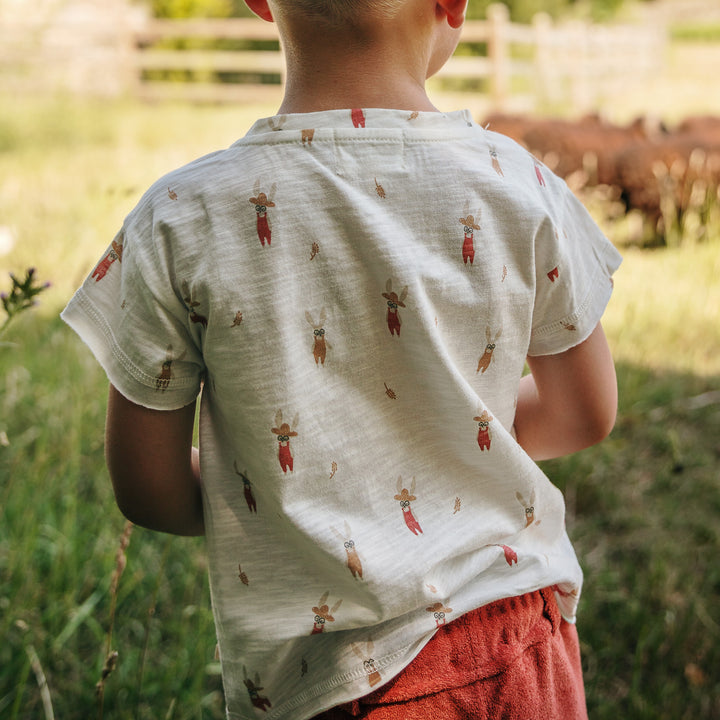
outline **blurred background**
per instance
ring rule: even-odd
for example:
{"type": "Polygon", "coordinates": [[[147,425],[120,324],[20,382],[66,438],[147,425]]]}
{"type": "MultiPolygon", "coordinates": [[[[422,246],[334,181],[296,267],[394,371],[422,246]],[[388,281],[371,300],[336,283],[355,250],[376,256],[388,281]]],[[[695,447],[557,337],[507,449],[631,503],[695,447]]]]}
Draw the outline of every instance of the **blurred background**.
{"type": "MultiPolygon", "coordinates": [[[[0,0],[0,562],[0,718],[223,718],[223,704],[202,542],[158,535],[128,525],[115,507],[102,455],[107,381],[88,351],[58,319],[58,313],[95,264],[144,190],[163,173],[241,138],[256,118],[273,114],[282,97],[283,61],[274,26],[252,19],[240,0],[0,0]]],[[[578,620],[590,717],[687,720],[720,718],[720,181],[720,3],[716,0],[470,0],[469,18],[456,54],[428,88],[441,109],[469,108],[478,122],[516,138],[565,179],[626,258],[615,279],[615,292],[604,323],[617,363],[621,402],[617,427],[602,445],[542,466],[566,496],[568,529],[587,577],[578,620]]]]}

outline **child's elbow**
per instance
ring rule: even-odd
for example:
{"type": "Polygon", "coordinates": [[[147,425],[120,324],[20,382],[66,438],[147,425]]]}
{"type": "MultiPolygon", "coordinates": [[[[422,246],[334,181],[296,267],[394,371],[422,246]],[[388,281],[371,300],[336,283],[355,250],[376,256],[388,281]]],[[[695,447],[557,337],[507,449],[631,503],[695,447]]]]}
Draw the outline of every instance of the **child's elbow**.
{"type": "Polygon", "coordinates": [[[128,494],[123,492],[116,486],[114,490],[116,505],[124,517],[135,525],[142,527],[147,527],[147,511],[143,504],[134,499],[128,494]]]}
{"type": "Polygon", "coordinates": [[[607,438],[611,433],[615,426],[617,415],[617,403],[611,401],[600,405],[602,406],[592,408],[586,411],[581,426],[584,432],[582,440],[584,447],[588,447],[598,444],[607,438]]]}
{"type": "Polygon", "coordinates": [[[142,527],[149,527],[152,510],[152,494],[149,498],[146,489],[150,487],[149,481],[116,465],[110,467],[110,475],[112,483],[115,502],[117,507],[125,518],[135,525],[142,527]]]}

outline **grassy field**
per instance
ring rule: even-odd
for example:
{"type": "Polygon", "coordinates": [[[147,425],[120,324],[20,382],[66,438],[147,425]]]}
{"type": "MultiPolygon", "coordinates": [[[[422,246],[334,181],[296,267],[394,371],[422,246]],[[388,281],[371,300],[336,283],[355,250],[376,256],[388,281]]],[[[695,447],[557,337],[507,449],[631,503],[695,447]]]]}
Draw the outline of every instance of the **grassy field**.
{"type": "MultiPolygon", "coordinates": [[[[109,649],[118,651],[117,665],[104,684],[104,718],[221,718],[223,709],[202,543],[133,529],[119,560],[118,551],[127,525],[115,507],[103,462],[102,433],[107,382],[89,353],[56,316],[67,298],[91,267],[145,187],[163,172],[239,138],[258,114],[268,114],[272,108],[194,108],[36,101],[0,99],[0,252],[0,291],[7,289],[7,271],[36,266],[40,279],[53,282],[37,307],[11,325],[0,347],[0,638],[0,717],[11,720],[50,717],[83,720],[101,715],[96,689],[109,649]]],[[[587,576],[579,622],[591,719],[703,720],[720,717],[720,522],[720,244],[708,244],[653,251],[628,250],[604,324],[617,359],[621,404],[617,427],[605,444],[544,466],[567,496],[569,529],[587,576]]]]}

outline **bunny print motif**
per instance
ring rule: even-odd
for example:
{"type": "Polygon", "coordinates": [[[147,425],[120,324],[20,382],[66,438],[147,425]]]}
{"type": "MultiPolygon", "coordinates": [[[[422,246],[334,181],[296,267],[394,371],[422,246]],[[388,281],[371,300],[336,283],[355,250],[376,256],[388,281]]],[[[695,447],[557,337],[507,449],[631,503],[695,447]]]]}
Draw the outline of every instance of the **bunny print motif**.
{"type": "Polygon", "coordinates": [[[324,366],[326,358],[327,349],[331,347],[330,343],[326,341],[324,325],[326,320],[326,313],[325,308],[322,308],[320,314],[317,324],[311,314],[306,310],[305,317],[307,321],[313,328],[314,341],[313,350],[313,355],[316,365],[320,364],[324,366]]]}
{"type": "Polygon", "coordinates": [[[329,594],[329,590],[321,596],[317,606],[311,609],[315,615],[313,628],[310,634],[313,635],[323,633],[326,622],[334,622],[335,619],[333,615],[339,608],[342,603],[342,598],[331,608],[326,604],[329,594]]]}
{"type": "Polygon", "coordinates": [[[337,538],[343,543],[347,558],[347,566],[353,577],[362,579],[363,575],[363,571],[362,564],[353,540],[349,524],[345,521],[344,526],[345,533],[344,535],[332,526],[331,529],[337,538]]]}
{"type": "Polygon", "coordinates": [[[496,347],[497,341],[503,332],[500,328],[493,338],[489,327],[486,327],[486,335],[487,343],[483,354],[480,358],[476,372],[480,372],[484,373],[488,368],[493,357],[493,353],[496,347]]]}
{"type": "Polygon", "coordinates": [[[364,670],[368,677],[369,686],[373,687],[382,680],[381,674],[377,669],[372,655],[374,648],[373,642],[369,640],[366,644],[365,653],[359,643],[352,643],[352,648],[354,653],[363,663],[364,670]]]}
{"type": "Polygon", "coordinates": [[[504,174],[500,165],[499,161],[498,154],[494,146],[491,146],[489,152],[491,159],[492,167],[500,177],[504,177],[504,174]]]}
{"type": "Polygon", "coordinates": [[[198,314],[195,309],[201,304],[194,300],[188,285],[187,281],[182,281],[181,286],[183,296],[183,300],[188,310],[190,319],[193,324],[200,323],[205,328],[207,328],[208,320],[205,316],[198,314]]]}
{"type": "Polygon", "coordinates": [[[172,366],[175,359],[180,360],[186,355],[184,350],[178,358],[173,358],[172,345],[168,345],[167,350],[166,357],[161,366],[161,372],[156,378],[156,389],[164,392],[168,388],[173,377],[172,366]]]}
{"type": "Polygon", "coordinates": [[[244,683],[247,689],[251,703],[255,707],[267,713],[267,707],[273,707],[269,699],[260,695],[259,693],[263,688],[260,684],[260,680],[259,673],[256,672],[254,681],[248,677],[245,666],[243,666],[244,683]]]}
{"type": "Polygon", "coordinates": [[[271,428],[271,432],[277,436],[279,447],[279,462],[284,473],[288,470],[293,471],[293,457],[291,453],[290,442],[290,438],[299,435],[292,428],[297,426],[299,418],[297,414],[293,420],[292,426],[283,422],[282,410],[278,410],[276,414],[275,421],[276,427],[271,428]]]}
{"type": "Polygon", "coordinates": [[[462,259],[466,265],[469,259],[471,266],[473,263],[475,254],[474,243],[474,231],[480,229],[480,226],[476,224],[475,217],[471,214],[467,214],[465,218],[460,218],[459,221],[464,227],[464,238],[462,250],[462,259]]]}
{"type": "Polygon", "coordinates": [[[247,476],[239,471],[236,460],[234,462],[234,468],[237,475],[239,475],[243,482],[243,487],[244,497],[249,510],[252,513],[257,513],[257,504],[252,491],[252,486],[247,476]]]}
{"type": "Polygon", "coordinates": [[[365,128],[366,119],[363,110],[359,108],[353,108],[351,111],[351,117],[353,124],[355,128],[365,128]]]}
{"type": "Polygon", "coordinates": [[[404,520],[409,530],[416,535],[423,532],[418,522],[414,516],[410,505],[411,501],[416,500],[415,492],[416,482],[414,476],[411,483],[410,491],[403,487],[402,477],[399,475],[397,483],[398,494],[394,495],[394,499],[400,502],[404,520]]]}
{"type": "Polygon", "coordinates": [[[504,554],[505,560],[508,565],[512,567],[513,563],[518,564],[518,557],[516,551],[510,547],[505,545],[495,545],[498,547],[502,548],[504,554]]]}
{"type": "Polygon", "coordinates": [[[255,210],[257,217],[257,233],[262,246],[265,246],[265,241],[270,247],[271,241],[271,225],[267,213],[269,207],[275,207],[272,197],[276,190],[276,183],[271,186],[269,196],[260,191],[260,180],[257,180],[254,187],[255,196],[250,198],[249,202],[255,206],[255,210]]]}
{"type": "Polygon", "coordinates": [[[477,441],[479,446],[482,451],[490,449],[491,441],[490,422],[494,419],[485,409],[480,416],[473,417],[478,424],[479,429],[478,432],[477,441]]]}
{"type": "Polygon", "coordinates": [[[121,263],[122,261],[123,246],[122,242],[118,243],[114,239],[111,244],[111,247],[107,254],[101,261],[94,270],[91,276],[97,282],[104,278],[111,266],[116,260],[121,263]]]}
{"type": "Polygon", "coordinates": [[[404,300],[407,296],[408,290],[407,286],[404,287],[399,296],[392,290],[392,279],[388,279],[386,286],[386,292],[381,294],[387,301],[387,323],[390,334],[399,336],[402,322],[398,309],[400,307],[405,308],[404,300]]]}
{"type": "Polygon", "coordinates": [[[518,501],[523,508],[525,513],[525,527],[528,527],[535,522],[535,510],[534,506],[535,502],[535,491],[532,489],[529,502],[524,499],[520,492],[516,492],[515,494],[518,501]]]}
{"type": "Polygon", "coordinates": [[[453,612],[451,607],[445,607],[442,602],[437,602],[426,608],[427,612],[433,613],[436,624],[438,628],[446,624],[446,614],[453,612]]]}

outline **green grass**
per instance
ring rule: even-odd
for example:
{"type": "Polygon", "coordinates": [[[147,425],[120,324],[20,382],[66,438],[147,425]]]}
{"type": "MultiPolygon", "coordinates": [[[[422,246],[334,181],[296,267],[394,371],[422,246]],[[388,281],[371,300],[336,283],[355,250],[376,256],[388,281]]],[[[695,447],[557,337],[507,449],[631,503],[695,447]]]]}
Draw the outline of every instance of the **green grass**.
{"type": "Polygon", "coordinates": [[[566,459],[546,463],[545,469],[566,494],[569,514],[568,527],[585,572],[585,585],[578,625],[582,646],[590,718],[615,718],[715,718],[720,710],[720,682],[716,670],[720,665],[718,611],[720,595],[720,573],[717,562],[720,504],[720,397],[705,406],[691,399],[719,388],[718,377],[704,378],[689,373],[658,371],[620,361],[618,368],[621,404],[617,427],[606,443],[566,459]]]}
{"type": "Polygon", "coordinates": [[[717,43],[720,39],[720,22],[705,22],[703,23],[683,23],[675,25],[670,29],[672,39],[684,41],[717,43]]]}
{"type": "MultiPolygon", "coordinates": [[[[103,461],[102,433],[107,382],[87,350],[75,340],[58,318],[26,317],[18,320],[8,338],[18,345],[3,348],[0,357],[0,416],[9,444],[0,448],[0,609],[0,634],[5,640],[0,646],[0,717],[37,718],[42,716],[37,684],[25,648],[32,644],[44,666],[57,718],[87,718],[95,716],[94,688],[104,663],[110,615],[110,582],[125,521],[115,508],[103,461]]],[[[164,537],[135,528],[127,550],[127,567],[119,582],[113,648],[119,651],[118,668],[106,683],[105,718],[161,717],[175,701],[174,718],[221,717],[220,680],[213,662],[215,641],[201,545],[197,540],[164,537]],[[146,632],[150,634],[141,692],[139,679],[146,632]]]]}
{"type": "MultiPolygon", "coordinates": [[[[12,323],[0,349],[0,638],[0,718],[28,720],[45,717],[36,671],[41,666],[56,717],[69,720],[99,717],[95,688],[107,656],[116,555],[126,523],[115,506],[103,459],[102,433],[107,382],[89,352],[59,320],[56,314],[102,251],[146,186],[162,173],[198,155],[229,144],[270,108],[197,108],[13,100],[0,103],[0,224],[9,227],[17,243],[0,261],[0,290],[6,290],[6,272],[36,265],[40,280],[54,283],[34,309],[12,323]]],[[[653,251],[627,250],[604,324],[617,361],[621,401],[617,427],[609,439],[599,446],[543,466],[568,498],[568,527],[587,577],[578,621],[591,719],[706,720],[720,716],[720,523],[720,243],[709,242],[653,251]]],[[[221,718],[223,710],[202,542],[162,536],[134,528],[126,552],[127,565],[119,580],[110,647],[119,653],[117,666],[105,683],[104,718],[221,718]]]]}

